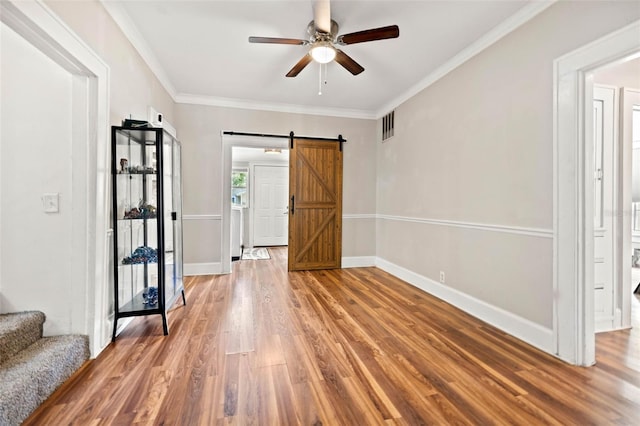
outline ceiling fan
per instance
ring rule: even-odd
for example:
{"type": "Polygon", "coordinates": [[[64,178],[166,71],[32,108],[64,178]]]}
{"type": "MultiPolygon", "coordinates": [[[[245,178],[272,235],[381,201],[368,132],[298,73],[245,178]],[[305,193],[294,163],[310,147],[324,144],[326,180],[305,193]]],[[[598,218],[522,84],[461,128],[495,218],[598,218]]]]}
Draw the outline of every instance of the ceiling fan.
{"type": "Polygon", "coordinates": [[[295,77],[313,60],[321,64],[325,64],[334,60],[352,74],[357,75],[364,71],[363,67],[336,46],[340,46],[385,39],[397,38],[399,34],[399,29],[397,25],[388,26],[360,31],[342,35],[338,35],[339,25],[330,17],[330,0],[317,0],[313,2],[314,18],[307,26],[308,40],[287,38],[261,37],[249,36],[249,43],[256,43],[281,44],[310,46],[309,52],[300,59],[286,75],[288,77],[295,77]]]}

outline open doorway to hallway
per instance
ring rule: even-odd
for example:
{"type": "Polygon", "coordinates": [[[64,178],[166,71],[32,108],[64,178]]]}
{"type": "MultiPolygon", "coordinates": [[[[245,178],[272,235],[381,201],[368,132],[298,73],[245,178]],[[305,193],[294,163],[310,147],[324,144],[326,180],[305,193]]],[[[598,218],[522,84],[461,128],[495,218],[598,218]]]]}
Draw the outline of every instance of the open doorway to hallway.
{"type": "MultiPolygon", "coordinates": [[[[629,25],[554,60],[554,271],[553,336],[554,351],[557,356],[571,363],[586,366],[595,364],[594,295],[594,247],[593,204],[594,200],[593,183],[594,175],[593,136],[593,73],[609,64],[622,64],[640,56],[640,45],[637,35],[640,28],[640,21],[629,25]]],[[[620,292],[621,297],[631,298],[630,292],[620,292]]],[[[623,312],[623,317],[631,312],[623,312]]],[[[623,303],[622,307],[630,305],[623,303]]]]}
{"type": "Polygon", "coordinates": [[[231,252],[232,260],[247,259],[258,259],[268,255],[264,247],[287,246],[288,240],[289,150],[281,148],[232,147],[231,200],[231,252]]]}
{"type": "Polygon", "coordinates": [[[639,261],[640,242],[640,57],[626,62],[599,69],[593,74],[594,90],[593,140],[594,144],[594,252],[594,293],[595,332],[603,332],[632,327],[632,307],[638,304],[631,294],[640,282],[640,265],[639,261]]]}

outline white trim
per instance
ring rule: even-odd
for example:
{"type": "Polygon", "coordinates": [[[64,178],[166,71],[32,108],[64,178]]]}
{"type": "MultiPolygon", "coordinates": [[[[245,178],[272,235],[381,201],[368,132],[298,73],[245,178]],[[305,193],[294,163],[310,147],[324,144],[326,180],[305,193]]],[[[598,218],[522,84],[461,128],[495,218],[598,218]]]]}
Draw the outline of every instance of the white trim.
{"type": "Polygon", "coordinates": [[[176,90],[168,75],[151,49],[132,21],[127,13],[119,2],[99,0],[102,5],[122,31],[125,36],[137,51],[167,92],[175,101],[176,95],[176,90]]]}
{"type": "Polygon", "coordinates": [[[377,218],[381,219],[397,221],[417,223],[433,225],[454,227],[458,228],[471,229],[486,231],[506,233],[544,238],[553,238],[553,229],[518,227],[505,225],[485,224],[470,222],[421,218],[399,216],[387,215],[377,215],[377,218]]]}
{"type": "Polygon", "coordinates": [[[206,214],[183,214],[182,217],[183,220],[218,220],[216,221],[222,220],[222,215],[206,214]]]}
{"type": "Polygon", "coordinates": [[[344,269],[348,268],[365,267],[372,267],[376,266],[376,256],[354,256],[352,257],[342,257],[341,263],[341,267],[344,269]]]}
{"type": "Polygon", "coordinates": [[[0,4],[0,20],[38,49],[73,75],[74,122],[77,118],[82,124],[73,130],[73,146],[78,149],[72,159],[73,176],[73,208],[86,213],[81,223],[74,231],[73,245],[74,279],[72,290],[85,296],[82,306],[75,306],[71,311],[71,319],[82,323],[82,332],[90,336],[91,352],[94,357],[108,344],[112,323],[109,319],[108,304],[108,268],[109,192],[108,188],[109,158],[109,87],[110,71],[108,65],[50,9],[41,1],[20,1],[2,0],[0,4]]]}
{"type": "Polygon", "coordinates": [[[592,171],[593,151],[585,146],[592,138],[592,126],[593,70],[604,65],[622,62],[640,51],[640,20],[555,60],[553,66],[554,74],[553,113],[553,221],[554,225],[553,308],[554,352],[561,358],[573,364],[590,365],[595,362],[593,268],[594,248],[592,171]]]}
{"type": "Polygon", "coordinates": [[[467,47],[403,93],[384,105],[375,112],[375,118],[378,119],[384,116],[389,111],[393,110],[452,71],[518,28],[529,21],[555,3],[556,0],[538,1],[532,2],[522,8],[516,13],[505,20],[491,30],[476,41],[467,47]]]}
{"type": "Polygon", "coordinates": [[[175,103],[200,105],[231,108],[236,108],[265,111],[313,115],[338,117],[343,118],[366,119],[372,120],[376,119],[374,112],[366,110],[335,108],[324,108],[290,104],[265,102],[200,95],[179,93],[174,97],[175,103]]]}
{"type": "Polygon", "coordinates": [[[552,353],[553,345],[552,330],[466,294],[378,257],[376,261],[376,266],[385,271],[423,291],[443,300],[464,311],[496,327],[501,330],[518,338],[548,353],[552,353]]]}
{"type": "Polygon", "coordinates": [[[343,220],[362,219],[377,219],[379,215],[373,214],[343,214],[343,220]]]}
{"type": "Polygon", "coordinates": [[[211,263],[185,263],[183,273],[184,276],[211,275],[217,275],[222,273],[221,263],[217,262],[213,262],[211,263]]]}

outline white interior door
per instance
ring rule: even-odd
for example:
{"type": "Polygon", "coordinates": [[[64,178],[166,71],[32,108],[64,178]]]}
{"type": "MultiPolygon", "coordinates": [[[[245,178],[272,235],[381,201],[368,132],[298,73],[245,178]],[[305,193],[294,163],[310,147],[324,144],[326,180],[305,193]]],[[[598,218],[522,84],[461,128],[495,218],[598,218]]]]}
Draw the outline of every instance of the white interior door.
{"type": "Polygon", "coordinates": [[[258,165],[254,167],[253,204],[253,246],[279,246],[288,244],[288,190],[289,175],[287,166],[258,165]]]}
{"type": "Polygon", "coordinates": [[[614,329],[615,296],[614,249],[615,239],[614,224],[616,180],[614,145],[614,109],[615,89],[595,86],[594,91],[594,192],[594,285],[595,331],[599,332],[614,329]]]}

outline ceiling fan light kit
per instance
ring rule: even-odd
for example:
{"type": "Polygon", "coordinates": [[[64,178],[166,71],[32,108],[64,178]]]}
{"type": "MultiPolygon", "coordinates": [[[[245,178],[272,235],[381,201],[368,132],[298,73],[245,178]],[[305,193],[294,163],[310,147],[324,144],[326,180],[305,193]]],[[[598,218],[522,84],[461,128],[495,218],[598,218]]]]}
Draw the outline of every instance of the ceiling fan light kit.
{"type": "Polygon", "coordinates": [[[297,39],[265,37],[249,37],[249,43],[291,44],[289,45],[311,45],[310,51],[300,59],[286,75],[286,77],[296,77],[312,60],[320,64],[327,64],[334,60],[353,75],[357,75],[364,71],[363,67],[341,50],[336,48],[336,45],[345,45],[399,37],[399,27],[395,25],[365,30],[338,36],[339,25],[330,16],[330,2],[326,0],[315,0],[314,5],[314,20],[308,24],[307,29],[309,40],[297,39]]]}
{"type": "Polygon", "coordinates": [[[310,49],[310,53],[313,59],[317,62],[321,64],[326,64],[334,60],[336,56],[336,51],[330,42],[318,42],[310,49]]]}

